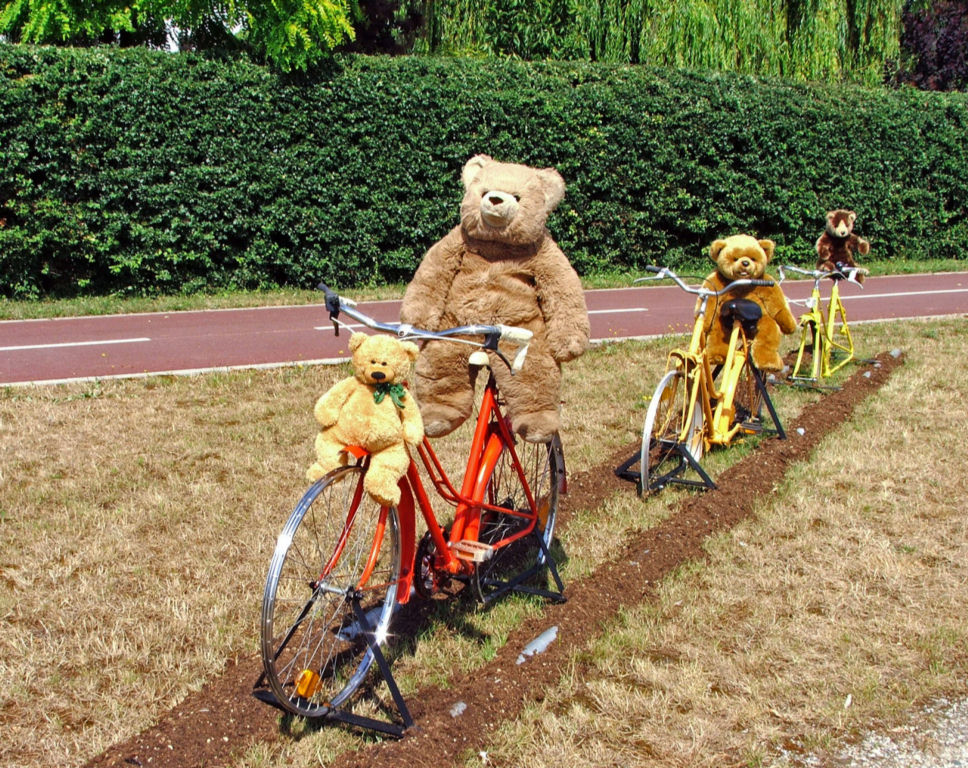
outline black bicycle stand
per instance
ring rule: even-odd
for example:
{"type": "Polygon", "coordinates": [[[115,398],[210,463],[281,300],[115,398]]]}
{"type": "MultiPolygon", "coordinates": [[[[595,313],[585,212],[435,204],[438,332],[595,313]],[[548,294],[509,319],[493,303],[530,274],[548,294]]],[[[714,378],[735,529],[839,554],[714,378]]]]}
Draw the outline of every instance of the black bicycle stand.
{"type": "MultiPolygon", "coordinates": [[[[375,639],[375,635],[360,604],[361,594],[354,594],[350,599],[350,604],[372,654],[387,685],[402,723],[400,723],[357,715],[336,707],[331,707],[312,719],[329,719],[367,730],[372,730],[399,738],[415,724],[403,697],[393,677],[389,664],[375,639]]],[[[289,712],[277,699],[273,692],[265,687],[265,673],[263,673],[254,686],[253,695],[258,699],[285,712],[289,712]]]]}
{"type": "Polygon", "coordinates": [[[544,562],[537,562],[528,569],[506,581],[498,580],[485,580],[484,585],[496,587],[495,591],[484,597],[483,602],[487,604],[511,591],[515,591],[544,597],[556,603],[565,603],[567,599],[564,595],[564,586],[557,569],[555,561],[548,547],[539,531],[535,528],[533,534],[540,550],[544,557],[544,562]],[[555,583],[556,591],[533,586],[525,583],[538,574],[547,566],[555,583]]]}
{"type": "Polygon", "coordinates": [[[643,488],[641,474],[632,468],[640,463],[641,449],[622,464],[615,471],[616,476],[636,483],[639,494],[642,495],[649,491],[659,490],[672,483],[690,487],[706,489],[717,489],[716,484],[694,458],[683,444],[670,441],[662,441],[667,447],[667,455],[673,453],[678,454],[678,460],[673,468],[650,483],[649,488],[643,488]],[[701,479],[697,480],[682,477],[683,473],[690,468],[698,474],[701,479]]]}
{"type": "MultiPolygon", "coordinates": [[[[666,458],[673,453],[678,454],[678,461],[669,471],[650,482],[649,488],[643,488],[640,472],[634,469],[640,462],[641,449],[617,468],[615,473],[619,478],[635,482],[640,495],[653,490],[660,490],[666,486],[673,483],[690,487],[706,489],[717,489],[716,484],[702,468],[685,446],[677,442],[664,440],[659,443],[664,446],[666,458]],[[697,480],[681,477],[687,469],[693,469],[701,479],[697,480]]],[[[778,439],[785,440],[786,435],[760,370],[751,364],[751,368],[757,388],[761,394],[773,425],[773,429],[766,429],[756,413],[757,422],[744,422],[743,427],[749,430],[773,432],[778,439]]]]}

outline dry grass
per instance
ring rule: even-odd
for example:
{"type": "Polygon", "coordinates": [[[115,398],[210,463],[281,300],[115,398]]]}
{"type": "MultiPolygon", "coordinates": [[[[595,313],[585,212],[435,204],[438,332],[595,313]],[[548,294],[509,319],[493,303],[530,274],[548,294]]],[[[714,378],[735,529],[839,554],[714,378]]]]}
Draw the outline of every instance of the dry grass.
{"type": "Polygon", "coordinates": [[[909,361],[851,422],[826,439],[813,461],[796,467],[754,518],[708,543],[709,563],[687,567],[663,584],[658,602],[627,613],[583,654],[582,676],[564,675],[559,688],[517,724],[507,724],[489,752],[495,764],[520,766],[585,765],[708,766],[790,764],[802,752],[826,747],[849,734],[906,718],[916,704],[936,696],[965,693],[968,667],[968,518],[965,514],[968,414],[961,405],[968,394],[968,379],[950,374],[950,361],[958,360],[968,341],[968,327],[961,323],[868,326],[861,331],[868,349],[902,347],[909,361]]]}
{"type": "MultiPolygon", "coordinates": [[[[684,765],[759,764],[784,742],[814,746],[903,711],[915,700],[963,687],[966,676],[966,519],[954,510],[967,482],[950,468],[965,466],[965,379],[950,376],[950,365],[968,346],[964,322],[858,328],[858,339],[869,352],[900,345],[909,362],[811,462],[796,469],[754,519],[709,543],[710,561],[667,580],[659,602],[628,613],[579,656],[557,690],[498,735],[489,753],[505,765],[587,764],[684,765]]],[[[255,651],[261,585],[276,534],[304,485],[302,474],[313,450],[312,401],[345,371],[333,368],[295,369],[4,391],[0,397],[0,614],[1,766],[79,765],[111,744],[149,726],[160,713],[219,672],[230,653],[255,651]]],[[[566,368],[565,452],[570,471],[600,464],[615,448],[639,437],[642,398],[658,379],[669,342],[617,344],[597,349],[566,368]]],[[[509,630],[540,608],[528,600],[506,600],[485,613],[444,608],[430,619],[413,652],[398,658],[393,669],[407,692],[428,680],[445,683],[441,667],[474,668],[487,660],[509,630]]],[[[646,527],[665,516],[672,492],[642,504],[631,490],[573,518],[565,540],[565,580],[588,572],[609,555],[609,544],[631,528],[646,527]]],[[[356,743],[353,734],[324,727],[294,741],[251,749],[239,766],[320,765],[356,743]]],[[[777,396],[782,415],[790,416],[813,394],[784,390],[777,396]]],[[[454,470],[462,434],[437,449],[454,470]]]]}

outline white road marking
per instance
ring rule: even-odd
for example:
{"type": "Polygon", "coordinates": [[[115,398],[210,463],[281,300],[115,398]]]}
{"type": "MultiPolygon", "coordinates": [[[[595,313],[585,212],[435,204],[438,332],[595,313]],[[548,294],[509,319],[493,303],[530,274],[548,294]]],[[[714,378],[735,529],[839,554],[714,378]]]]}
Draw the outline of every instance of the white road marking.
{"type": "Polygon", "coordinates": [[[588,314],[628,313],[633,312],[647,312],[648,308],[634,307],[629,308],[604,309],[594,310],[589,310],[588,314]]]}
{"type": "Polygon", "coordinates": [[[849,299],[895,298],[922,295],[948,294],[957,293],[964,293],[968,292],[968,288],[960,288],[956,289],[946,289],[915,291],[908,291],[872,294],[858,293],[847,294],[842,292],[841,299],[845,301],[849,299]]]}
{"type": "Polygon", "coordinates": [[[75,347],[132,343],[151,342],[150,338],[143,337],[144,338],[116,339],[91,341],[71,342],[28,345],[0,347],[0,352],[42,349],[69,348],[75,347]]]}

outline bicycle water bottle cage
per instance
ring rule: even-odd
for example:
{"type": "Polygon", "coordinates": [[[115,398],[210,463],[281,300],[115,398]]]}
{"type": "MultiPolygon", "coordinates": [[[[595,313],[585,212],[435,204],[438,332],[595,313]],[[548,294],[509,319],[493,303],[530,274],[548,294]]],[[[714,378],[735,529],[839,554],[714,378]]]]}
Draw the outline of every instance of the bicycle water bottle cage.
{"type": "Polygon", "coordinates": [[[742,325],[747,338],[754,338],[756,331],[756,326],[762,315],[762,309],[759,304],[747,299],[736,299],[726,302],[723,306],[721,312],[721,320],[727,333],[731,331],[734,320],[738,320],[742,325]]]}

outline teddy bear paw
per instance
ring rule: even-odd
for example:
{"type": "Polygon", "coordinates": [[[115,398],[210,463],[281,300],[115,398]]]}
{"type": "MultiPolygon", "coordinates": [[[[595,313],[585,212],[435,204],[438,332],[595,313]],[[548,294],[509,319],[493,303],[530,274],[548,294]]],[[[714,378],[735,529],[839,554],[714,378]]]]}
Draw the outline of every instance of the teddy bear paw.
{"type": "Polygon", "coordinates": [[[375,478],[371,478],[368,474],[364,481],[364,488],[373,500],[381,506],[395,507],[399,505],[401,498],[401,494],[399,485],[390,483],[391,484],[384,483],[375,478]]]}
{"type": "Polygon", "coordinates": [[[466,416],[454,408],[435,404],[421,403],[421,413],[423,424],[423,432],[430,438],[441,437],[450,433],[455,429],[465,420],[466,416]]]}
{"type": "Polygon", "coordinates": [[[522,437],[525,441],[535,443],[549,443],[558,431],[561,424],[557,411],[545,411],[521,415],[513,420],[514,431],[522,437]]]}
{"type": "Polygon", "coordinates": [[[321,465],[317,463],[313,463],[308,469],[306,473],[306,477],[309,482],[315,482],[324,476],[326,472],[321,465]]]}

